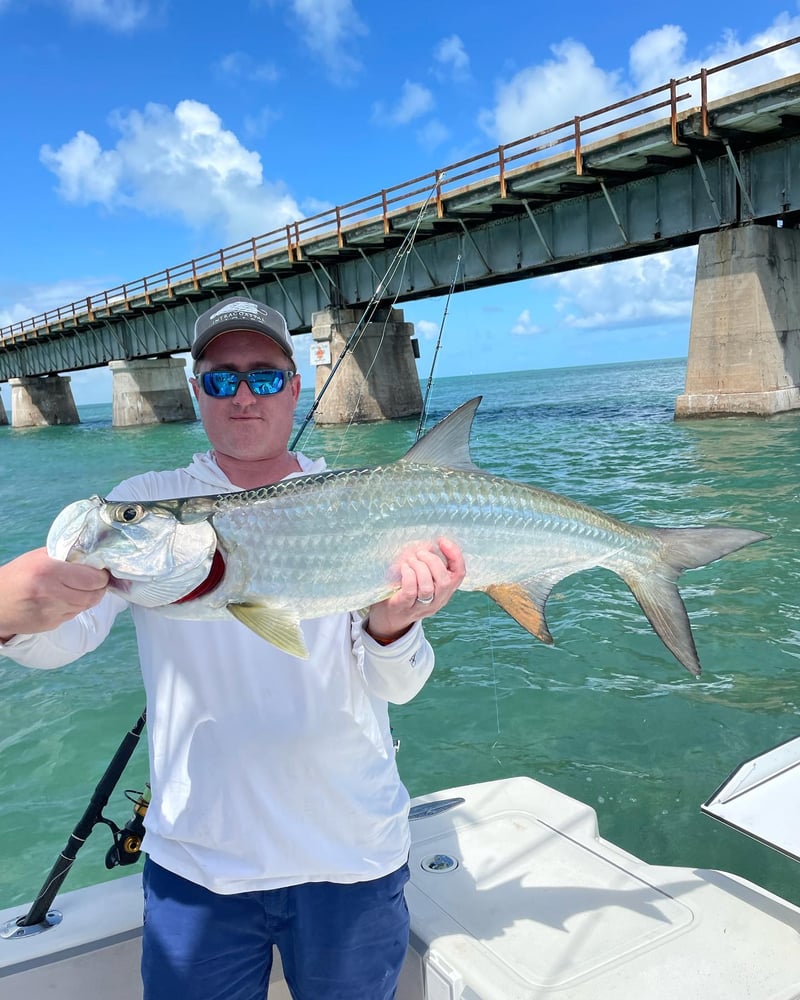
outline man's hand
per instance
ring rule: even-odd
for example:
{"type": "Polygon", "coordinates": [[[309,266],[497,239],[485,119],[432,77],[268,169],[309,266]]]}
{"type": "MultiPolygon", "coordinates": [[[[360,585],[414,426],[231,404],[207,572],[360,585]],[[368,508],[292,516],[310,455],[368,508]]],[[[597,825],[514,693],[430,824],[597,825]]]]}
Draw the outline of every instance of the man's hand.
{"type": "Polygon", "coordinates": [[[460,548],[450,540],[442,538],[436,543],[415,546],[404,553],[395,568],[400,582],[400,589],[388,599],[372,606],[365,626],[368,633],[379,642],[386,644],[400,637],[417,621],[432,615],[446,605],[463,581],[465,574],[465,564],[460,548]]]}
{"type": "Polygon", "coordinates": [[[0,641],[6,641],[17,633],[36,633],[50,630],[97,604],[102,599],[109,581],[109,574],[104,570],[76,563],[67,563],[48,557],[46,549],[40,548],[24,554],[0,567],[0,641]]]}

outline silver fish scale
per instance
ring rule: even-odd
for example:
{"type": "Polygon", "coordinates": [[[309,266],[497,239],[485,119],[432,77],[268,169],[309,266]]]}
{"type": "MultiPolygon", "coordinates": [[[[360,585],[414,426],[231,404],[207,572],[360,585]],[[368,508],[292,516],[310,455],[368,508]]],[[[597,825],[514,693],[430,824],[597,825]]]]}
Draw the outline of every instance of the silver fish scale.
{"type": "Polygon", "coordinates": [[[549,575],[562,576],[590,566],[603,565],[623,549],[625,562],[636,558],[636,548],[642,547],[641,555],[651,559],[654,543],[645,532],[557,495],[479,472],[444,469],[400,461],[389,466],[331,472],[287,480],[273,486],[217,498],[213,523],[226,554],[231,577],[245,580],[242,596],[261,594],[274,606],[297,609],[307,618],[366,606],[393,590],[390,568],[406,545],[445,536],[457,542],[464,551],[468,570],[462,589],[482,589],[491,584],[533,579],[547,568],[549,575]]]}

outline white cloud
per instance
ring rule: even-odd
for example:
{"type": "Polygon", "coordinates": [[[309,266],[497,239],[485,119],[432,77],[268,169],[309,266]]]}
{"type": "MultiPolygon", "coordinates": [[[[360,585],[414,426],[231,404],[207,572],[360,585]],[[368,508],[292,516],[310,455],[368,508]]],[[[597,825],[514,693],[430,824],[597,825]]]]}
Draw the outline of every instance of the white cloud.
{"type": "Polygon", "coordinates": [[[125,32],[134,30],[150,16],[151,8],[147,0],[64,0],[64,5],[74,18],[79,20],[92,21],[118,32],[125,32]]]}
{"type": "MultiPolygon", "coordinates": [[[[357,36],[367,34],[367,28],[356,12],[352,0],[291,0],[291,9],[302,28],[304,43],[322,60],[334,82],[347,83],[361,68],[361,63],[350,50],[357,36]]],[[[273,7],[278,0],[271,0],[273,7]]]]}
{"type": "Polygon", "coordinates": [[[274,83],[281,75],[273,62],[257,62],[252,56],[240,51],[235,51],[227,54],[218,61],[216,65],[217,70],[221,76],[231,79],[254,83],[274,83]]]}
{"type": "Polygon", "coordinates": [[[252,114],[246,114],[243,119],[244,129],[247,135],[253,137],[263,137],[271,128],[273,124],[281,119],[282,113],[269,106],[264,106],[252,114]]]}
{"type": "Polygon", "coordinates": [[[424,124],[417,133],[417,138],[421,146],[429,150],[431,150],[441,145],[449,139],[451,134],[450,130],[440,121],[434,118],[424,124]]]}
{"type": "Polygon", "coordinates": [[[635,91],[641,92],[660,86],[666,82],[664,67],[669,67],[670,75],[676,78],[695,73],[700,66],[687,67],[685,52],[687,38],[683,29],[675,25],[665,25],[660,28],[646,33],[634,42],[630,49],[629,56],[630,77],[635,91]]]}
{"type": "MultiPolygon", "coordinates": [[[[682,28],[674,25],[667,25],[645,34],[634,43],[630,51],[630,69],[631,79],[636,91],[643,91],[666,83],[661,66],[669,65],[671,76],[677,78],[694,75],[702,69],[720,65],[765,48],[800,34],[800,17],[793,17],[784,12],[778,15],[768,28],[742,41],[731,31],[726,31],[720,41],[696,56],[688,56],[687,51],[688,38],[682,28]]],[[[747,62],[718,74],[708,76],[708,95],[711,100],[785,76],[800,72],[800,56],[793,46],[747,62]]],[[[690,89],[695,102],[700,98],[699,84],[693,84],[690,89]]]]}
{"type": "Polygon", "coordinates": [[[526,308],[521,312],[516,321],[512,326],[511,333],[515,335],[530,336],[543,332],[543,327],[533,322],[531,316],[530,310],[526,308]]]}
{"type": "Polygon", "coordinates": [[[403,125],[429,112],[434,106],[434,99],[431,91],[422,85],[406,80],[402,86],[400,96],[393,106],[387,108],[381,101],[373,105],[373,119],[379,123],[394,126],[403,125]]]}
{"type": "Polygon", "coordinates": [[[31,319],[53,309],[62,308],[73,302],[80,302],[100,289],[113,287],[119,280],[115,275],[74,280],[64,280],[48,284],[10,282],[4,281],[0,282],[0,301],[5,303],[0,309],[0,328],[31,319]]]}
{"type": "Polygon", "coordinates": [[[540,279],[544,283],[557,287],[559,295],[554,308],[562,315],[561,324],[566,328],[617,330],[623,327],[656,326],[679,320],[688,320],[691,313],[696,265],[696,248],[692,247],[582,269],[540,279]]]}
{"type": "Polygon", "coordinates": [[[462,40],[458,35],[451,35],[439,42],[434,51],[434,57],[441,69],[447,71],[453,80],[462,80],[469,77],[470,67],[470,61],[462,40]]]}
{"type": "Polygon", "coordinates": [[[497,87],[497,98],[493,109],[481,111],[479,122],[485,131],[500,142],[508,142],[612,103],[623,95],[619,71],[607,72],[596,65],[593,56],[583,44],[572,40],[567,40],[551,47],[554,58],[539,66],[528,66],[497,87]]]}
{"type": "MultiPolygon", "coordinates": [[[[146,21],[150,22],[155,15],[151,0],[50,0],[49,6],[56,6],[64,11],[76,21],[95,23],[119,33],[132,32],[146,21]]],[[[16,0],[0,0],[0,13],[6,12],[16,0]]],[[[33,6],[29,0],[27,4],[17,2],[17,7],[33,6]]]]}
{"type": "Polygon", "coordinates": [[[59,191],[66,200],[83,204],[98,203],[110,210],[129,208],[154,216],[178,218],[193,228],[219,228],[229,243],[274,229],[300,218],[302,213],[282,181],[264,181],[260,155],[244,147],[234,133],[223,128],[219,116],[204,103],[184,99],[173,110],[159,104],[148,104],[144,110],[115,115],[112,123],[122,135],[113,149],[103,150],[96,138],[81,131],[57,150],[45,145],[41,151],[41,161],[59,177],[59,191]]]}
{"type": "Polygon", "coordinates": [[[437,338],[441,324],[422,319],[415,321],[414,325],[416,334],[426,340],[433,340],[437,338]]]}
{"type": "Polygon", "coordinates": [[[334,210],[336,206],[334,202],[329,201],[312,197],[303,198],[303,207],[306,218],[316,215],[325,213],[334,210]]]}
{"type": "Polygon", "coordinates": [[[95,137],[81,130],[58,150],[54,150],[48,145],[43,146],[40,153],[41,161],[59,177],[61,194],[67,201],[86,204],[96,201],[108,206],[116,191],[123,167],[119,153],[115,150],[103,151],[95,137]]]}
{"type": "MultiPolygon", "coordinates": [[[[641,35],[630,48],[627,69],[600,67],[587,47],[579,41],[568,39],[550,47],[554,57],[540,64],[523,67],[508,79],[497,82],[494,106],[479,113],[478,123],[494,140],[506,143],[668,83],[667,74],[675,78],[695,75],[702,67],[711,68],[800,34],[800,18],[783,13],[777,16],[769,28],[741,41],[731,32],[727,32],[717,44],[696,55],[688,55],[688,36],[680,26],[667,24],[641,35]]],[[[711,100],[784,76],[800,72],[800,53],[793,46],[708,77],[708,95],[711,100]]],[[[688,107],[699,102],[699,84],[682,85],[679,92],[692,94],[681,106],[688,107]]],[[[660,110],[656,115],[663,118],[667,112],[660,110]]]]}

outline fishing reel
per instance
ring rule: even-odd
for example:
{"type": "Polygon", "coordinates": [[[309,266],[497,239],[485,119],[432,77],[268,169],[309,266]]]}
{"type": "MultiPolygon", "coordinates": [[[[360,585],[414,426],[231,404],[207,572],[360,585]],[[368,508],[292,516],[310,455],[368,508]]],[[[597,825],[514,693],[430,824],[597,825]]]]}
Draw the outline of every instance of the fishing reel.
{"type": "Polygon", "coordinates": [[[127,824],[122,829],[108,819],[104,820],[111,829],[114,842],[106,854],[105,865],[108,870],[120,865],[125,866],[136,863],[139,859],[141,852],[142,841],[145,835],[144,820],[150,800],[150,786],[146,783],[145,790],[141,792],[130,790],[125,791],[126,798],[133,803],[133,813],[127,824]]]}

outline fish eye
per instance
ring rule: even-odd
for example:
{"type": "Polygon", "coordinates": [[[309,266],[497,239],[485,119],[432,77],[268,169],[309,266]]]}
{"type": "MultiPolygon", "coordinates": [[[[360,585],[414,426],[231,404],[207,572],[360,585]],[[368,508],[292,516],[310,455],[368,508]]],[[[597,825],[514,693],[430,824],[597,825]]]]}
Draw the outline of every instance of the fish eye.
{"type": "Polygon", "coordinates": [[[115,509],[113,513],[113,520],[127,524],[135,524],[143,517],[145,512],[143,507],[139,504],[120,504],[115,509]]]}

